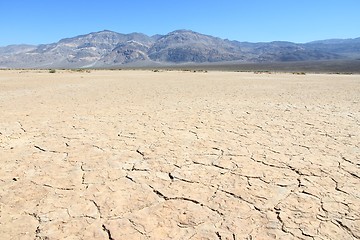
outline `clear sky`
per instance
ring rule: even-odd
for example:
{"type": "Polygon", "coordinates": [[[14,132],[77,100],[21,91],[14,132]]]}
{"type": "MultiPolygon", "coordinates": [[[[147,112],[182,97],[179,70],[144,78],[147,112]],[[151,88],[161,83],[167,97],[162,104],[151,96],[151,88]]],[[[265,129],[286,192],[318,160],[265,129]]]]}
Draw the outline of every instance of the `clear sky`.
{"type": "Polygon", "coordinates": [[[297,42],[304,42],[332,38],[353,38],[360,37],[360,0],[95,0],[0,0],[0,46],[24,43],[32,44],[51,43],[66,37],[70,37],[106,29],[122,33],[141,32],[148,35],[163,34],[179,29],[188,29],[202,33],[232,40],[258,42],[265,42],[279,40],[297,42]]]}

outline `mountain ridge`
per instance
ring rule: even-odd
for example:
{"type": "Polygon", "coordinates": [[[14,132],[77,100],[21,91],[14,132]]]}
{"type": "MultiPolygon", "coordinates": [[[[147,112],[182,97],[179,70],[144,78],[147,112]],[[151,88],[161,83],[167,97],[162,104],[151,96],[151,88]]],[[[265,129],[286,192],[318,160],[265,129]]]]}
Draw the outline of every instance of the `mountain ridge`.
{"type": "Polygon", "coordinates": [[[360,38],[348,39],[333,39],[313,41],[308,43],[296,43],[283,41],[263,42],[255,43],[224,39],[184,29],[179,29],[164,35],[158,35],[149,36],[145,34],[135,32],[127,34],[118,33],[110,30],[104,30],[62,39],[55,43],[35,45],[11,45],[4,47],[0,47],[0,68],[57,68],[116,67],[126,65],[151,65],[193,63],[208,63],[234,61],[249,63],[304,61],[345,59],[355,59],[360,57],[360,38]]]}

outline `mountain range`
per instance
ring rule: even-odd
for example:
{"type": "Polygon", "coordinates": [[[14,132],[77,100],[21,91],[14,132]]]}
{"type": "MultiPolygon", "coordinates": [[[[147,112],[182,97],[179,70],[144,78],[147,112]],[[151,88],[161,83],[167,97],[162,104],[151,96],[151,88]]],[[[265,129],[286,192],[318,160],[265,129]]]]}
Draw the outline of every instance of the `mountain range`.
{"type": "Polygon", "coordinates": [[[354,59],[360,59],[360,38],[350,39],[334,39],[302,43],[296,43],[280,41],[261,43],[257,43],[233,41],[203,34],[188,30],[177,30],[164,35],[158,35],[150,36],[140,33],[123,34],[107,30],[60,40],[55,43],[36,45],[12,45],[0,48],[0,68],[102,68],[128,66],[159,66],[167,64],[209,63],[234,61],[244,63],[258,63],[279,62],[354,59]]]}

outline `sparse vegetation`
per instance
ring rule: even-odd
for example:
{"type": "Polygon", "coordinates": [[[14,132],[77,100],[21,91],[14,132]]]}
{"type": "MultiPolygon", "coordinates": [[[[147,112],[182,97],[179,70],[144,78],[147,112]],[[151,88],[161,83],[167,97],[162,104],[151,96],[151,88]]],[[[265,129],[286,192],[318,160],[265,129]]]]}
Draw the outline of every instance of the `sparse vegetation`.
{"type": "Polygon", "coordinates": [[[351,75],[354,73],[350,72],[336,72],[332,74],[343,75],[351,75]]]}
{"type": "Polygon", "coordinates": [[[50,68],[49,73],[56,73],[56,70],[55,69],[51,69],[50,68]]]}
{"type": "Polygon", "coordinates": [[[83,69],[79,68],[81,69],[71,69],[71,71],[76,72],[84,72],[88,73],[92,72],[88,69],[83,69]]]}
{"type": "Polygon", "coordinates": [[[271,74],[271,72],[267,70],[257,70],[259,71],[254,71],[254,74],[261,74],[266,73],[267,74],[271,74]]]}

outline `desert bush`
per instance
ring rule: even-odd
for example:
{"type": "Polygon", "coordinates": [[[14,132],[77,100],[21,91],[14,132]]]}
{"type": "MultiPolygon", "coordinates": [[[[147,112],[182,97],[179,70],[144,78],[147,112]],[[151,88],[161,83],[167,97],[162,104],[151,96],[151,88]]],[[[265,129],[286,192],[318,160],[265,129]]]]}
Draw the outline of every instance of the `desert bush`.
{"type": "Polygon", "coordinates": [[[56,73],[56,70],[55,69],[51,69],[50,68],[49,73],[56,73]]]}

